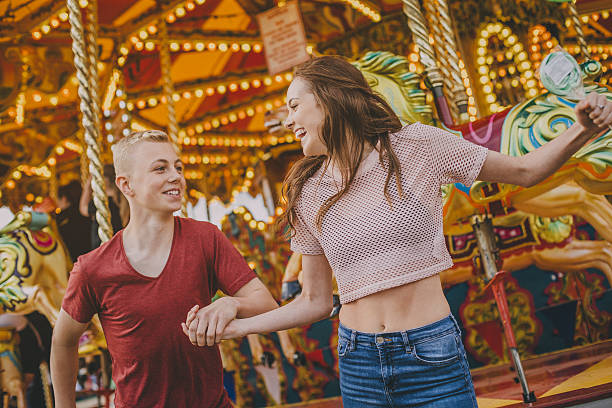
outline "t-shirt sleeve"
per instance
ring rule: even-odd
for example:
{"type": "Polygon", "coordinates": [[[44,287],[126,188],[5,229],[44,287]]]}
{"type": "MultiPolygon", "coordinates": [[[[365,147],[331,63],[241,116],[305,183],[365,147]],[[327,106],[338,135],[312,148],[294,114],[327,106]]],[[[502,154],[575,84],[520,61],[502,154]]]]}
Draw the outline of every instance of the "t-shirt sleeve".
{"type": "Polygon", "coordinates": [[[432,126],[421,125],[421,127],[428,145],[429,151],[435,171],[438,176],[440,185],[448,184],[457,182],[469,186],[473,184],[479,174],[488,154],[488,148],[477,145],[449,132],[432,126]]]}
{"type": "Polygon", "coordinates": [[[88,323],[98,311],[98,302],[90,280],[81,262],[77,261],[74,265],[69,277],[67,289],[63,298],[62,305],[62,309],[68,313],[73,319],[81,323],[88,323]]]}
{"type": "Polygon", "coordinates": [[[242,287],[256,277],[255,273],[248,265],[244,258],[224,234],[218,228],[213,228],[214,232],[214,268],[216,281],[219,289],[231,296],[235,294],[242,287]]]}
{"type": "Polygon", "coordinates": [[[298,209],[296,212],[296,221],[294,227],[294,234],[291,238],[291,250],[305,255],[322,255],[324,252],[318,240],[309,229],[309,228],[301,216],[298,209]]]}

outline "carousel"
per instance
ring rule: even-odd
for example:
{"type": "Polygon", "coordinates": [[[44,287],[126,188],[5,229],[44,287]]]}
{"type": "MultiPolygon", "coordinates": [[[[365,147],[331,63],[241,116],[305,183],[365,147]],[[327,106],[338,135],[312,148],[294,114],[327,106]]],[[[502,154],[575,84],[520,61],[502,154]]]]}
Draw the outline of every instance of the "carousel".
{"type": "MultiPolygon", "coordinates": [[[[293,8],[304,38],[303,55],[341,55],[350,59],[405,123],[417,121],[446,129],[470,141],[509,155],[524,155],[557,136],[575,121],[572,99],[544,87],[537,70],[548,53],[561,48],[578,61],[586,92],[598,92],[612,99],[612,4],[604,0],[401,0],[268,1],[264,0],[0,0],[0,383],[2,407],[53,407],[48,362],[51,329],[57,317],[73,260],[92,233],[101,243],[112,237],[111,205],[120,206],[120,197],[111,198],[105,183],[114,143],[134,130],[161,129],[167,132],[186,166],[187,196],[181,215],[214,223],[228,236],[280,304],[291,301],[300,291],[300,257],[275,228],[282,178],[302,153],[300,143],[282,126],[286,113],[284,94],[293,77],[292,66],[271,66],[272,45],[261,16],[273,10],[293,8]],[[66,220],[81,216],[89,229],[67,231],[66,220]]],[[[589,142],[552,176],[530,189],[493,183],[458,184],[443,186],[445,237],[455,266],[441,274],[448,302],[461,327],[480,407],[533,407],[612,406],[612,130],[589,142]]],[[[336,353],[339,301],[330,317],[306,327],[221,342],[225,387],[237,407],[289,406],[341,407],[336,353]]],[[[81,407],[112,406],[113,387],[105,342],[96,320],[82,340],[77,396],[81,407]]]]}

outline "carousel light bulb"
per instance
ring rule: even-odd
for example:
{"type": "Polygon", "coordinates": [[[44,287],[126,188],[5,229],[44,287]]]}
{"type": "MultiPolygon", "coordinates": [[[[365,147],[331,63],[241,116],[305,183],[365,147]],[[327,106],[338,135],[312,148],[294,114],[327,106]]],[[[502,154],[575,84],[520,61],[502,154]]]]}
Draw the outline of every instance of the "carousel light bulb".
{"type": "Polygon", "coordinates": [[[229,86],[229,90],[232,92],[234,92],[238,90],[238,84],[234,83],[231,83],[229,86]]]}
{"type": "Polygon", "coordinates": [[[55,18],[52,18],[50,21],[50,23],[53,28],[57,28],[60,24],[60,23],[59,19],[55,18]]]}
{"type": "Polygon", "coordinates": [[[210,96],[214,95],[215,91],[215,89],[211,87],[210,87],[206,89],[206,93],[209,97],[210,96]]]}
{"type": "Polygon", "coordinates": [[[270,77],[266,77],[263,82],[266,86],[270,86],[272,83],[272,79],[270,77]]]}
{"type": "Polygon", "coordinates": [[[109,131],[112,129],[112,124],[110,122],[106,122],[105,124],[105,128],[108,132],[109,131]]]}
{"type": "Polygon", "coordinates": [[[139,33],[139,37],[143,40],[146,40],[144,39],[148,38],[148,34],[147,31],[143,30],[142,29],[139,33]]]}
{"type": "Polygon", "coordinates": [[[51,105],[56,106],[58,103],[58,98],[57,96],[53,96],[49,98],[49,101],[51,105]]]}
{"type": "Polygon", "coordinates": [[[253,80],[252,83],[253,87],[258,88],[261,86],[261,81],[257,79],[253,80]]]}
{"type": "Polygon", "coordinates": [[[173,13],[169,13],[166,19],[167,22],[172,24],[173,23],[176,21],[176,17],[173,13]]]}
{"type": "Polygon", "coordinates": [[[180,45],[179,44],[175,42],[171,42],[170,45],[170,50],[175,52],[179,50],[180,49],[180,45]]]}
{"type": "Polygon", "coordinates": [[[260,53],[263,49],[262,45],[258,43],[253,45],[253,49],[256,53],[260,53]]]}
{"type": "Polygon", "coordinates": [[[187,10],[192,11],[194,8],[195,10],[195,4],[192,2],[187,2],[185,6],[187,10]]]}
{"type": "Polygon", "coordinates": [[[42,36],[41,32],[37,31],[35,31],[32,33],[32,37],[36,40],[40,40],[42,37],[42,36]]]}
{"type": "Polygon", "coordinates": [[[201,97],[204,95],[204,91],[201,89],[196,89],[194,93],[196,97],[200,98],[201,97]]]}
{"type": "Polygon", "coordinates": [[[59,19],[64,22],[68,20],[69,16],[67,12],[65,11],[64,11],[59,14],[59,19]]]}
{"type": "Polygon", "coordinates": [[[81,8],[86,8],[88,5],[89,4],[87,0],[79,0],[79,4],[81,8]]]}
{"type": "Polygon", "coordinates": [[[201,50],[202,52],[205,48],[205,44],[202,42],[197,42],[195,45],[195,49],[200,52],[201,50]]]}
{"type": "Polygon", "coordinates": [[[51,28],[49,25],[45,24],[44,23],[41,27],[41,29],[42,33],[46,34],[50,32],[50,28],[51,28]]]}
{"type": "Polygon", "coordinates": [[[226,91],[226,87],[223,85],[219,85],[217,88],[217,92],[220,94],[224,94],[226,91]]]}
{"type": "Polygon", "coordinates": [[[218,45],[218,49],[223,52],[226,52],[228,49],[228,45],[225,43],[221,43],[218,45]]]}
{"type": "Polygon", "coordinates": [[[243,52],[247,53],[251,51],[251,47],[250,44],[245,43],[243,44],[242,44],[241,48],[243,52]]]}
{"type": "Polygon", "coordinates": [[[196,4],[200,5],[204,4],[206,0],[196,0],[196,4]]]}
{"type": "Polygon", "coordinates": [[[145,47],[148,51],[153,51],[155,48],[155,43],[151,41],[147,41],[149,42],[146,42],[145,47]]]}
{"type": "Polygon", "coordinates": [[[130,130],[128,128],[124,128],[122,132],[122,133],[124,136],[128,136],[130,134],[130,130]]]}

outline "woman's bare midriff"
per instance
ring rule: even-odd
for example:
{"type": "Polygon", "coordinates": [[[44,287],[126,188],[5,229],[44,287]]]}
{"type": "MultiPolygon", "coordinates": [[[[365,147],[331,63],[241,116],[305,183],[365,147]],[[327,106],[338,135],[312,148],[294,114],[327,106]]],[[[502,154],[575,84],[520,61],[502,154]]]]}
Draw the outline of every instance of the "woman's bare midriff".
{"type": "Polygon", "coordinates": [[[374,333],[403,331],[424,326],[442,319],[450,314],[450,308],[442,290],[439,274],[401,286],[382,291],[343,305],[340,311],[340,321],[344,326],[361,332],[374,333]]]}

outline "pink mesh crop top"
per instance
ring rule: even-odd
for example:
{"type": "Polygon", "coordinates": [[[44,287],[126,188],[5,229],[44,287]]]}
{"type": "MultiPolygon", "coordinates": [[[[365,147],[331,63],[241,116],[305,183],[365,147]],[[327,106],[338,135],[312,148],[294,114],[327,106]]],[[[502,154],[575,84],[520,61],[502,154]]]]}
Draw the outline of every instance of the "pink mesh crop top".
{"type": "Polygon", "coordinates": [[[486,158],[488,150],[435,127],[414,123],[391,135],[392,147],[401,164],[402,185],[404,196],[400,199],[394,175],[389,185],[392,207],[388,204],[383,191],[387,172],[380,162],[378,151],[374,150],[364,159],[350,188],[344,196],[330,208],[323,219],[321,231],[317,230],[315,223],[317,213],[324,201],[338,191],[341,180],[329,167],[324,174],[322,166],[305,184],[297,204],[297,222],[291,244],[292,250],[307,255],[325,255],[336,277],[341,303],[347,303],[383,290],[399,286],[437,274],[453,265],[445,244],[443,230],[441,185],[457,182],[470,186],[477,177],[486,158]]]}

